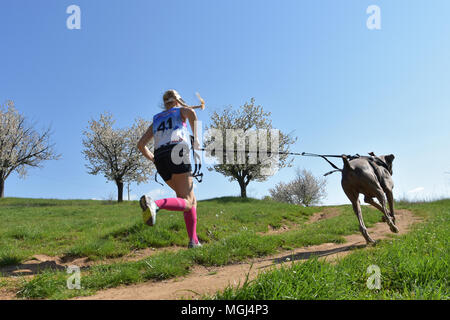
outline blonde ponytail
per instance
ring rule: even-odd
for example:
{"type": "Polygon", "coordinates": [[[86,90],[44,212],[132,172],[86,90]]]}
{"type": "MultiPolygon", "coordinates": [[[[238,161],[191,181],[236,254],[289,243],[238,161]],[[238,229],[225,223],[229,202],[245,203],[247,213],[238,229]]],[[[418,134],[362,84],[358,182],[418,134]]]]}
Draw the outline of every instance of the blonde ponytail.
{"type": "Polygon", "coordinates": [[[196,93],[202,105],[198,106],[189,106],[181,97],[179,93],[175,90],[169,90],[164,93],[163,97],[164,107],[167,111],[168,110],[167,103],[172,102],[176,101],[177,102],[184,107],[187,108],[193,109],[200,108],[203,110],[205,108],[205,104],[204,101],[198,93],[196,93]]]}

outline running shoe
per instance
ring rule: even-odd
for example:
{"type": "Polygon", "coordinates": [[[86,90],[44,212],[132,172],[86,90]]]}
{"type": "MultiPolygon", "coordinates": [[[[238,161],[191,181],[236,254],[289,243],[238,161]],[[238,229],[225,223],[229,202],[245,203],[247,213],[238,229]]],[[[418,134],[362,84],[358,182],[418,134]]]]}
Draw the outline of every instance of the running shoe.
{"type": "Polygon", "coordinates": [[[141,207],[143,211],[143,215],[142,213],[144,223],[150,226],[151,226],[155,225],[156,221],[156,213],[157,213],[159,209],[156,204],[154,200],[149,196],[145,195],[141,197],[139,202],[141,207]]]}
{"type": "Polygon", "coordinates": [[[198,241],[196,244],[195,242],[191,240],[188,245],[189,250],[190,249],[193,248],[197,248],[202,247],[202,244],[198,241]]]}

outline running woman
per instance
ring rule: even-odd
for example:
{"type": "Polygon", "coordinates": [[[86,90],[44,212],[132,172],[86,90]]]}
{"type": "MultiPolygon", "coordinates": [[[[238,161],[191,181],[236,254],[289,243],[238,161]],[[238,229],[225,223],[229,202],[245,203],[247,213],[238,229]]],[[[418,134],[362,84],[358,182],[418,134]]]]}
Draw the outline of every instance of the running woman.
{"type": "Polygon", "coordinates": [[[143,211],[143,218],[146,225],[153,226],[156,222],[156,215],[159,210],[179,211],[184,213],[184,218],[189,238],[188,248],[195,248],[201,246],[196,233],[197,216],[196,209],[196,200],[193,189],[192,168],[189,159],[189,151],[190,135],[187,126],[186,120],[188,120],[194,136],[193,148],[198,149],[199,145],[197,133],[197,116],[192,107],[188,107],[176,90],[169,90],[164,93],[163,98],[165,110],[155,115],[152,124],[138,142],[138,148],[145,157],[154,163],[159,174],[169,187],[175,191],[177,197],[154,200],[149,196],[141,196],[140,205],[143,211]],[[154,138],[154,154],[152,154],[146,145],[154,138]]]}

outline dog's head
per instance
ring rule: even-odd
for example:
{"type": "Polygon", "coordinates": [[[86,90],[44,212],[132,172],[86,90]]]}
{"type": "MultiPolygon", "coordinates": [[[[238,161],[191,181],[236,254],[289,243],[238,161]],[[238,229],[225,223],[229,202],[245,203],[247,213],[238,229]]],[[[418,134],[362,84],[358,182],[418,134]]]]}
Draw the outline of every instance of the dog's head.
{"type": "Polygon", "coordinates": [[[391,175],[393,175],[392,164],[395,157],[393,154],[391,154],[387,155],[379,156],[386,164],[388,166],[388,170],[391,175]]]}

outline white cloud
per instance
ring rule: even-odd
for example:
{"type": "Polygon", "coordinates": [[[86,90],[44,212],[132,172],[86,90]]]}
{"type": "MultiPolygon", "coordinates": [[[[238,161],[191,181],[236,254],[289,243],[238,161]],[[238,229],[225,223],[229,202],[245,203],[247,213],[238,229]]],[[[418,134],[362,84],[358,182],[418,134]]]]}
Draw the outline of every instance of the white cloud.
{"type": "Polygon", "coordinates": [[[157,199],[163,197],[166,193],[167,192],[163,189],[154,189],[150,191],[145,194],[148,195],[155,199],[157,199]]]}
{"type": "Polygon", "coordinates": [[[426,189],[423,187],[418,187],[416,188],[415,188],[411,190],[410,189],[407,193],[409,194],[414,193],[418,193],[426,189]]]}
{"type": "Polygon", "coordinates": [[[130,201],[133,201],[138,199],[138,195],[134,194],[130,194],[130,201]]]}

